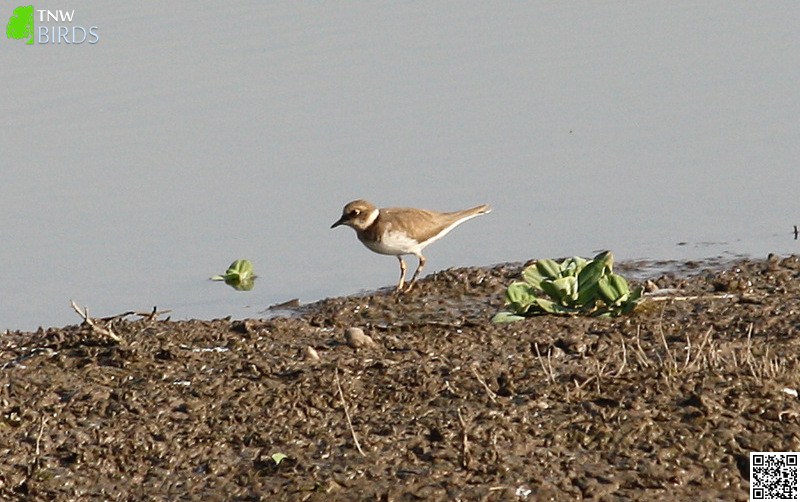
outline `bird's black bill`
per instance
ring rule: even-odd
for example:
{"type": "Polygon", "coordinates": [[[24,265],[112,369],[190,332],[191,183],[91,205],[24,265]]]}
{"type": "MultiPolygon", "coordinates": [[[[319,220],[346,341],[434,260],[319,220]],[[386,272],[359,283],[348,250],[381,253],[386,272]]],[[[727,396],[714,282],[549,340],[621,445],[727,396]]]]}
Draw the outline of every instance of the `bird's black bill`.
{"type": "Polygon", "coordinates": [[[331,225],[331,229],[341,225],[344,223],[343,218],[342,218],[331,225]]]}

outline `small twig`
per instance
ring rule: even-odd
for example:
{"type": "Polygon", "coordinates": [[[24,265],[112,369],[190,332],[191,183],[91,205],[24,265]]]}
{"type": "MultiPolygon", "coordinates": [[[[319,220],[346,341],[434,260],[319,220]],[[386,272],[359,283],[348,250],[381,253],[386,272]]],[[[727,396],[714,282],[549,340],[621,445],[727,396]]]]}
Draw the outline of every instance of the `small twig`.
{"type": "Polygon", "coordinates": [[[36,440],[35,447],[35,454],[38,458],[40,454],[40,447],[41,439],[43,435],[45,425],[47,421],[47,417],[43,415],[41,421],[40,429],[36,440]]]}
{"type": "Polygon", "coordinates": [[[469,446],[467,430],[467,426],[465,421],[462,415],[460,407],[457,410],[458,419],[462,429],[462,467],[465,469],[469,469],[469,462],[470,458],[469,453],[469,446]]]}
{"type": "Polygon", "coordinates": [[[85,323],[91,327],[93,331],[109,338],[119,343],[123,343],[123,339],[117,335],[109,328],[105,328],[95,323],[88,314],[88,308],[84,307],[83,313],[76,303],[72,299],[71,301],[72,307],[78,315],[82,317],[85,323]]]}
{"type": "Polygon", "coordinates": [[[686,351],[686,356],[683,367],[684,371],[688,366],[690,361],[691,355],[691,341],[690,336],[688,331],[687,330],[686,337],[687,344],[686,351]]]}
{"type": "Polygon", "coordinates": [[[577,380],[573,379],[573,383],[575,384],[577,390],[581,390],[582,391],[585,386],[595,380],[598,377],[595,375],[594,375],[587,377],[580,385],[577,381],[577,380]]]}
{"type": "Polygon", "coordinates": [[[597,393],[600,394],[602,393],[601,385],[601,379],[606,375],[605,370],[607,366],[608,362],[604,362],[602,366],[600,366],[599,360],[595,360],[595,366],[597,373],[597,377],[595,381],[596,385],[597,393]]]}
{"type": "Polygon", "coordinates": [[[119,320],[131,315],[135,315],[137,313],[133,311],[128,311],[123,313],[122,313],[111,316],[104,317],[102,318],[98,318],[98,320],[105,322],[109,322],[119,320]]]}
{"type": "Polygon", "coordinates": [[[552,364],[550,367],[550,372],[545,365],[542,356],[539,350],[538,343],[535,341],[534,345],[537,356],[543,371],[545,375],[552,383],[556,383],[556,380],[553,374],[552,369],[552,364]]]}
{"type": "Polygon", "coordinates": [[[625,338],[620,337],[622,344],[623,355],[623,359],[620,367],[616,372],[614,375],[615,378],[619,376],[621,376],[620,375],[627,364],[627,352],[626,345],[624,339],[625,338]]]}
{"type": "Polygon", "coordinates": [[[416,329],[428,327],[459,329],[469,327],[479,326],[481,324],[475,320],[463,319],[455,322],[436,321],[432,321],[395,322],[390,324],[377,324],[370,326],[375,329],[382,331],[386,331],[398,328],[411,329],[416,329]]]}
{"type": "Polygon", "coordinates": [[[353,427],[351,419],[344,396],[340,382],[339,377],[338,366],[335,370],[335,381],[341,401],[349,428],[356,447],[358,451],[362,456],[366,456],[361,447],[359,442],[355,431],[353,427]]]}
{"type": "Polygon", "coordinates": [[[747,338],[747,355],[746,362],[753,376],[756,380],[760,382],[763,375],[763,371],[756,371],[756,368],[754,364],[754,360],[752,352],[752,341],[753,323],[751,322],[748,329],[747,338]]]}
{"type": "Polygon", "coordinates": [[[712,294],[704,295],[682,296],[656,295],[649,294],[644,296],[645,299],[649,301],[666,301],[670,300],[677,301],[688,301],[702,299],[702,300],[709,299],[732,299],[737,298],[737,295],[726,293],[721,294],[712,294]]]}
{"type": "Polygon", "coordinates": [[[753,357],[752,354],[752,336],[754,323],[753,325],[752,321],[749,325],[747,335],[747,356],[748,362],[751,362],[753,357]]]}
{"type": "Polygon", "coordinates": [[[104,322],[109,322],[119,320],[132,315],[138,316],[149,321],[151,321],[162,315],[167,314],[173,312],[169,310],[158,311],[156,306],[154,306],[151,312],[145,312],[129,311],[111,316],[106,317],[98,319],[104,322]]]}
{"type": "Polygon", "coordinates": [[[497,394],[491,390],[491,389],[474,367],[471,368],[473,374],[476,378],[482,385],[486,391],[488,396],[492,402],[497,403],[497,394]]]}
{"type": "Polygon", "coordinates": [[[459,395],[455,388],[454,388],[448,380],[445,380],[445,388],[455,396],[457,396],[459,395]]]}
{"type": "Polygon", "coordinates": [[[666,355],[669,360],[669,364],[672,374],[677,368],[677,363],[672,353],[666,340],[665,334],[663,328],[663,320],[664,312],[666,304],[662,308],[659,320],[658,328],[659,334],[665,349],[666,355]]]}
{"type": "Polygon", "coordinates": [[[641,366],[648,368],[651,366],[649,358],[644,350],[641,345],[641,325],[637,325],[637,332],[636,339],[637,349],[634,353],[641,366]]]}
{"type": "Polygon", "coordinates": [[[139,315],[145,318],[149,321],[151,321],[162,315],[166,314],[171,313],[171,310],[168,310],[158,311],[156,306],[154,306],[151,312],[146,316],[142,315],[141,313],[137,313],[137,315],[139,315]]]}
{"type": "MultiPolygon", "coordinates": [[[[703,350],[710,340],[713,332],[713,327],[709,327],[703,339],[696,352],[694,361],[692,361],[689,365],[684,367],[684,369],[688,369],[689,367],[693,367],[698,361],[702,354],[703,350]]],[[[711,362],[709,358],[709,363],[711,362]]]]}
{"type": "Polygon", "coordinates": [[[677,363],[674,358],[672,353],[666,340],[663,330],[659,329],[660,338],[665,349],[665,357],[664,366],[669,368],[671,374],[675,371],[677,367],[677,363]]]}
{"type": "Polygon", "coordinates": [[[751,359],[747,359],[747,363],[753,377],[760,383],[761,383],[761,373],[760,371],[756,371],[756,368],[751,359]]]}

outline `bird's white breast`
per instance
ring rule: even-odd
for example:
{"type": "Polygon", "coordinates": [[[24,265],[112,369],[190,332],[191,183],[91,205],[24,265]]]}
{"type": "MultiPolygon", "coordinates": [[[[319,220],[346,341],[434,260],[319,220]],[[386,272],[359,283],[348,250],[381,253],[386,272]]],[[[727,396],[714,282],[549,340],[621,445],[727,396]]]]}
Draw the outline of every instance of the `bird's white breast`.
{"type": "Polygon", "coordinates": [[[376,242],[366,240],[362,241],[364,245],[374,252],[387,255],[394,255],[413,254],[417,255],[421,252],[421,248],[418,242],[403,232],[390,230],[384,233],[381,240],[376,242]]]}

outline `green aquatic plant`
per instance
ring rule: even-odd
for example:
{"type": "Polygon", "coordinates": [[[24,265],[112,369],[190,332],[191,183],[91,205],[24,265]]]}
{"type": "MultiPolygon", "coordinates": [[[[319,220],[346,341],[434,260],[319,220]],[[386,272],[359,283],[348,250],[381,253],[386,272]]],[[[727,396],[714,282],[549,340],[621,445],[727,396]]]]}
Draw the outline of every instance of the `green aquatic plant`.
{"type": "Polygon", "coordinates": [[[281,462],[288,457],[286,454],[279,452],[272,455],[271,454],[271,459],[274,461],[276,466],[280,465],[281,462]]]}
{"type": "Polygon", "coordinates": [[[223,281],[228,285],[237,290],[245,291],[249,291],[253,289],[256,276],[253,271],[253,264],[248,260],[244,259],[240,259],[235,261],[229,266],[224,275],[217,275],[210,278],[214,281],[223,281]]]}
{"type": "Polygon", "coordinates": [[[579,257],[568,258],[560,263],[550,259],[537,260],[522,271],[522,280],[513,282],[506,290],[506,310],[497,313],[493,318],[494,323],[516,322],[530,316],[548,314],[567,315],[616,316],[632,311],[641,300],[642,287],[631,289],[623,277],[613,272],[613,254],[609,251],[604,251],[590,260],[579,257]]]}

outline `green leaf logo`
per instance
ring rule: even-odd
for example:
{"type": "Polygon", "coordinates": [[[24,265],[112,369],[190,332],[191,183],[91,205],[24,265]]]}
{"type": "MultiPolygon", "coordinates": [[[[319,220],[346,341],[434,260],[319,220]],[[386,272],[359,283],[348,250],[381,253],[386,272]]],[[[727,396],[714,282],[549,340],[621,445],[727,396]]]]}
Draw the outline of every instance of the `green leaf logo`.
{"type": "Polygon", "coordinates": [[[19,40],[28,39],[26,45],[34,45],[34,9],[33,5],[28,5],[15,8],[7,24],[6,30],[7,38],[19,40]]]}

